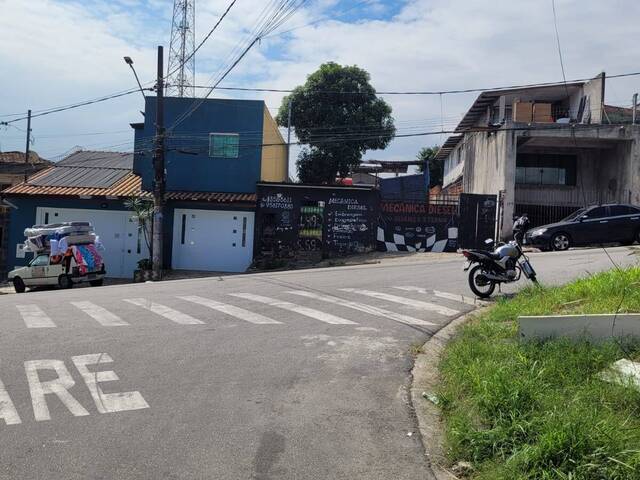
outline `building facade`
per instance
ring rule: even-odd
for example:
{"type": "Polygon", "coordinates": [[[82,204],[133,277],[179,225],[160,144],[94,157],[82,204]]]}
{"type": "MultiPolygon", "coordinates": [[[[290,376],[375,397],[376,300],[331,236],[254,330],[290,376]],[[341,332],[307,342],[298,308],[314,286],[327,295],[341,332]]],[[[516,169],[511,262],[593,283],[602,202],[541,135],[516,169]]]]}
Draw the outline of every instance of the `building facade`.
{"type": "Polygon", "coordinates": [[[11,203],[8,242],[9,267],[26,265],[33,256],[22,250],[25,229],[33,225],[77,221],[87,221],[92,224],[105,247],[103,254],[108,276],[116,278],[131,278],[139,260],[147,258],[149,253],[142,230],[132,217],[132,213],[125,205],[126,200],[141,193],[141,179],[132,173],[133,155],[129,153],[90,151],[78,151],[39,173],[29,177],[28,181],[14,185],[4,192],[6,199],[11,203]]]}
{"type": "Polygon", "coordinates": [[[444,143],[437,156],[444,161],[443,192],[460,193],[494,194],[499,196],[502,210],[500,228],[503,237],[510,236],[513,215],[527,212],[535,225],[557,220],[585,204],[615,202],[640,204],[640,126],[634,124],[616,109],[605,104],[605,73],[589,81],[547,86],[491,91],[481,93],[456,129],[456,133],[444,143]],[[607,113],[616,111],[616,116],[607,113]]]}
{"type": "MultiPolygon", "coordinates": [[[[165,142],[166,199],[164,217],[164,263],[166,268],[194,270],[240,272],[249,268],[253,258],[256,199],[256,184],[261,181],[284,182],[288,180],[287,147],[263,101],[215,99],[166,98],[164,115],[167,132],[165,142]]],[[[133,172],[141,177],[143,193],[150,194],[153,189],[153,146],[156,111],[155,98],[147,98],[144,123],[133,124],[136,149],[133,172]]]]}

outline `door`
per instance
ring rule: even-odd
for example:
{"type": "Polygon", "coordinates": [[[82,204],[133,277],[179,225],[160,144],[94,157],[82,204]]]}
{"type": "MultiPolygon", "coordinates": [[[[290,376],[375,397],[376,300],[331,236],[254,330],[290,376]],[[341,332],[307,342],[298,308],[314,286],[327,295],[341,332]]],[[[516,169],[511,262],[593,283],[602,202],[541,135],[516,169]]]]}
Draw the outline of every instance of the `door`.
{"type": "Polygon", "coordinates": [[[131,278],[139,260],[148,257],[148,250],[136,223],[131,221],[131,212],[118,210],[70,209],[43,207],[38,207],[36,214],[36,223],[43,224],[76,221],[87,221],[91,223],[104,246],[105,250],[100,253],[103,258],[107,272],[107,277],[120,278],[131,278]]]}
{"type": "Polygon", "coordinates": [[[177,269],[230,272],[244,272],[252,264],[253,250],[254,212],[189,209],[174,209],[173,241],[172,250],[172,268],[177,269]]]}
{"type": "Polygon", "coordinates": [[[635,238],[636,232],[640,226],[640,222],[638,219],[640,216],[640,211],[625,205],[610,205],[610,215],[609,219],[610,225],[610,230],[613,240],[617,242],[628,242],[635,238]],[[632,220],[634,217],[636,220],[632,220]]]}
{"type": "Polygon", "coordinates": [[[610,230],[610,223],[608,207],[602,206],[586,211],[583,220],[574,227],[579,234],[573,239],[576,244],[592,244],[613,242],[612,236],[610,230]]]}

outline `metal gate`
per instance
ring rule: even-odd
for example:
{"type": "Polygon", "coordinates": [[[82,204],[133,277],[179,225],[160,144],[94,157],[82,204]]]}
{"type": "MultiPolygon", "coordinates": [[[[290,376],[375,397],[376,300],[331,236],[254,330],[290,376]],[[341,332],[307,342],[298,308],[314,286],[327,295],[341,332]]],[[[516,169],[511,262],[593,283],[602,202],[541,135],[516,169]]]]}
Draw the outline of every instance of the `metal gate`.
{"type": "Polygon", "coordinates": [[[497,201],[496,195],[473,194],[462,193],[460,196],[460,205],[459,246],[463,248],[485,248],[485,239],[494,237],[496,225],[497,201]]]}

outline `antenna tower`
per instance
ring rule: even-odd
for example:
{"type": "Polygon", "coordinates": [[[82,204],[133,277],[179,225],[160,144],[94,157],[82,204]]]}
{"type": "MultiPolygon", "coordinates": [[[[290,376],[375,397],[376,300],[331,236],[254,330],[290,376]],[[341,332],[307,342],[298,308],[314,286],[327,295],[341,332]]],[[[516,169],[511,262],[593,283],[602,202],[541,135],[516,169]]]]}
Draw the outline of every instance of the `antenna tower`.
{"type": "Polygon", "coordinates": [[[166,96],[195,97],[195,58],[193,54],[195,49],[195,0],[174,0],[172,25],[166,81],[169,85],[166,90],[166,96]]]}

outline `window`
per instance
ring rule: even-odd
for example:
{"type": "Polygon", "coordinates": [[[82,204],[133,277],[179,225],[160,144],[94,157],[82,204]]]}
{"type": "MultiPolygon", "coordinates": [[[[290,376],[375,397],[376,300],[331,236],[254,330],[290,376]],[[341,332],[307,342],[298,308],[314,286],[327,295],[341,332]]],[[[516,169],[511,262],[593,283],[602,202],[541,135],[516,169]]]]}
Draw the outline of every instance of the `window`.
{"type": "Polygon", "coordinates": [[[596,219],[606,217],[608,216],[607,211],[607,207],[598,207],[593,209],[586,212],[586,217],[590,219],[596,219]]]}
{"type": "Polygon", "coordinates": [[[238,158],[239,150],[239,134],[225,134],[211,133],[209,137],[209,157],[228,158],[238,158]]]}
{"type": "Polygon", "coordinates": [[[576,185],[577,156],[572,155],[534,154],[518,154],[516,161],[516,184],[541,185],[565,185],[572,186],[576,185]]]}
{"type": "Polygon", "coordinates": [[[631,215],[635,213],[630,207],[623,205],[614,205],[610,206],[610,216],[616,216],[631,215]]]}
{"type": "Polygon", "coordinates": [[[47,255],[39,255],[31,262],[30,266],[36,267],[49,265],[49,256],[47,255]]]}

